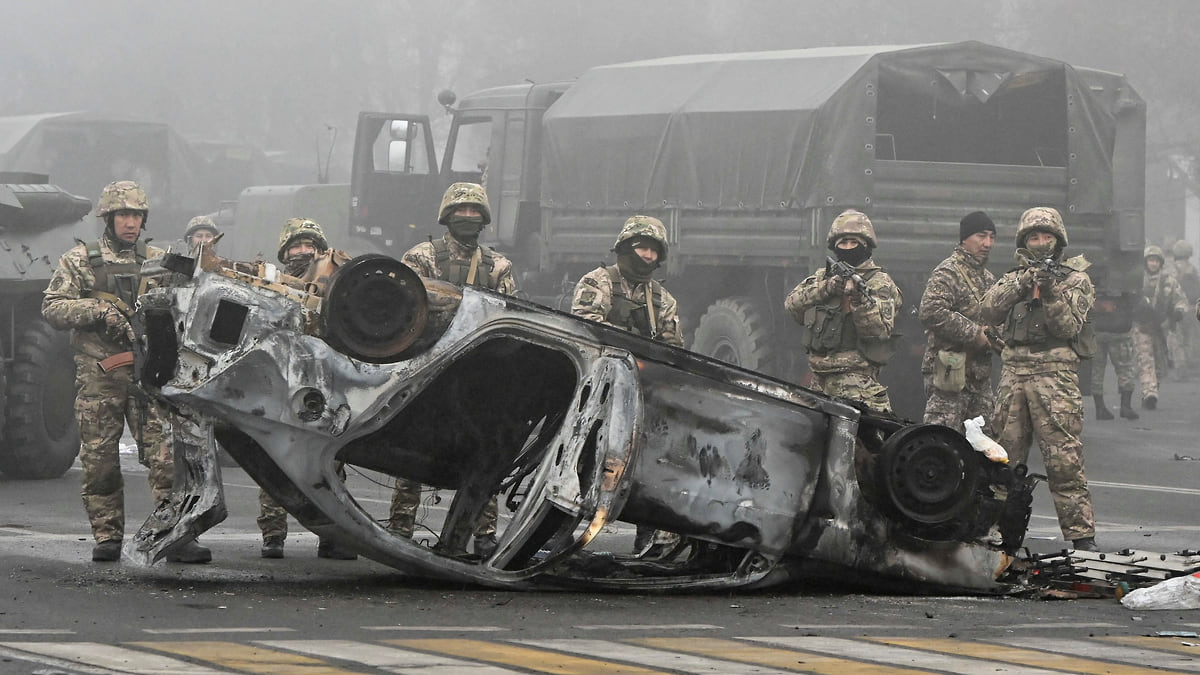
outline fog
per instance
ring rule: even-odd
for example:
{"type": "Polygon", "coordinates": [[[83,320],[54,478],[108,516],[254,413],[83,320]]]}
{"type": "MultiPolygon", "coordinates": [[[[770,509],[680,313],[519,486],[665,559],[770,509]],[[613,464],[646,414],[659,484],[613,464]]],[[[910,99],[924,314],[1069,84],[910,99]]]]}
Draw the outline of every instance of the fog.
{"type": "MultiPolygon", "coordinates": [[[[1198,51],[1190,33],[1200,16],[1200,4],[1189,0],[1003,0],[851,0],[834,4],[821,0],[674,0],[670,2],[557,0],[363,1],[274,0],[183,3],[131,0],[114,3],[52,0],[6,3],[0,35],[0,116],[81,110],[130,115],[167,123],[189,139],[243,143],[286,155],[317,177],[317,157],[331,156],[330,181],[346,181],[355,117],[360,110],[404,110],[442,117],[434,96],[445,87],[464,93],[487,86],[573,78],[589,66],[670,55],[862,44],[899,44],[976,40],[1127,75],[1148,103],[1151,154],[1184,150],[1200,138],[1193,70],[1198,51]]],[[[762,86],[804,86],[800,83],[762,82],[762,86]]]]}

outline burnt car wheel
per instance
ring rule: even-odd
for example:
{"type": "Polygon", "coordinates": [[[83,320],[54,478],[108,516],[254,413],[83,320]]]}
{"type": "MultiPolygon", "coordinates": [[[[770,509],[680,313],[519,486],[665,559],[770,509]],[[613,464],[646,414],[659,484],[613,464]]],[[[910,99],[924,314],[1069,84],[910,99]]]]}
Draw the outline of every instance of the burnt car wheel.
{"type": "Polygon", "coordinates": [[[21,479],[48,479],[60,477],[72,465],[79,450],[79,435],[74,413],[74,368],[67,333],[55,330],[39,318],[18,333],[13,363],[7,379],[7,420],[3,448],[0,452],[0,471],[11,477],[21,479]]]}
{"type": "Polygon", "coordinates": [[[691,350],[730,364],[760,372],[768,372],[774,361],[771,336],[765,314],[759,310],[755,302],[747,297],[721,298],[710,305],[700,320],[695,332],[691,350]]]}
{"type": "Polygon", "coordinates": [[[940,425],[922,424],[907,427],[890,436],[880,449],[879,475],[890,506],[901,519],[923,530],[951,523],[969,511],[981,478],[980,462],[976,452],[962,436],[953,430],[940,425]]]}

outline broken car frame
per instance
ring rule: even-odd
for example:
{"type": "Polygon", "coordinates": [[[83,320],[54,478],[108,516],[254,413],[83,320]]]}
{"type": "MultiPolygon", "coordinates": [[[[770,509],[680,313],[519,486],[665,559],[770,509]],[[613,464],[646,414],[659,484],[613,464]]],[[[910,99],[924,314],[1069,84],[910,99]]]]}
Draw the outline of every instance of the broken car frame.
{"type": "MultiPolygon", "coordinates": [[[[512,589],[566,588],[652,590],[765,587],[791,580],[840,579],[896,591],[1004,593],[1014,588],[1005,575],[1026,532],[1034,480],[1023,469],[990,462],[954,430],[875,416],[837,399],[513,297],[421,279],[401,263],[383,255],[360,256],[337,270],[326,287],[287,277],[268,264],[228,263],[206,248],[192,257],[169,253],[143,270],[157,285],[140,298],[138,373],[147,390],[212,428],[211,434],[268,493],[309,529],[407,574],[512,589]],[[432,546],[395,535],[363,508],[335,474],[337,462],[455,492],[448,511],[432,546]],[[605,524],[618,520],[684,534],[681,546],[655,559],[597,550],[605,524]],[[493,494],[500,499],[499,547],[486,558],[467,552],[473,525],[493,494]],[[1003,545],[987,543],[994,527],[1003,535],[1003,545]]],[[[219,469],[212,442],[176,455],[185,464],[169,514],[156,514],[139,535],[135,547],[150,562],[223,516],[219,469]]]]}

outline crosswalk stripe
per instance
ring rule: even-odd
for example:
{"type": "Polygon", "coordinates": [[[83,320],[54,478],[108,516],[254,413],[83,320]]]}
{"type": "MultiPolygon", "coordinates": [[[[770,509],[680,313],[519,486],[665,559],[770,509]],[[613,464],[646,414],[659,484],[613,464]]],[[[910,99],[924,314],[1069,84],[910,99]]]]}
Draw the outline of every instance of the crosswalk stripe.
{"type": "MultiPolygon", "coordinates": [[[[806,652],[755,645],[733,640],[702,638],[643,638],[632,641],[652,647],[692,653],[742,663],[760,665],[797,671],[834,675],[842,675],[848,672],[864,675],[915,675],[927,671],[888,666],[806,652]]],[[[727,669],[720,672],[731,672],[727,669]]]]}
{"type": "MultiPolygon", "coordinates": [[[[1183,671],[1200,672],[1200,663],[1196,663],[1196,657],[1200,655],[1200,647],[1181,644],[1179,640],[1144,636],[1107,636],[1099,639],[1108,644],[1096,644],[1089,641],[1055,640],[1052,646],[1047,640],[1031,640],[1029,646],[1041,649],[1051,649],[1091,655],[1101,658],[1126,661],[1137,660],[1183,671]],[[1188,658],[1179,657],[1170,652],[1187,654],[1188,658]],[[1121,647],[1116,645],[1127,645],[1130,647],[1121,647]]],[[[1192,644],[1199,642],[1193,639],[1192,644]]]]}
{"type": "Polygon", "coordinates": [[[111,645],[89,642],[7,642],[0,645],[21,651],[57,658],[75,665],[83,665],[109,669],[101,672],[116,672],[140,675],[162,675],[168,673],[184,675],[219,675],[226,672],[164,656],[111,645]]]}
{"type": "Polygon", "coordinates": [[[1128,665],[1097,660],[1097,658],[1116,658],[1122,661],[1134,661],[1140,664],[1146,662],[1142,656],[1115,650],[1101,654],[1103,645],[1085,641],[1027,638],[998,640],[999,644],[943,638],[920,639],[904,638],[867,638],[874,641],[920,649],[962,655],[1039,667],[1051,668],[1077,673],[1088,673],[1112,675],[1147,675],[1164,673],[1162,669],[1128,665]],[[1075,643],[1075,649],[1066,648],[1069,643],[1075,643]]]}
{"type": "Polygon", "coordinates": [[[264,675],[285,675],[299,673],[306,675],[340,675],[357,672],[343,669],[306,656],[267,649],[258,646],[224,641],[156,641],[126,643],[134,646],[183,656],[246,672],[264,675]]]}
{"type": "Polygon", "coordinates": [[[468,672],[472,675],[508,675],[519,672],[504,668],[416,651],[347,640],[280,640],[276,641],[259,641],[255,643],[275,648],[294,651],[325,658],[342,659],[351,659],[361,664],[384,669],[394,673],[419,673],[423,675],[451,675],[468,672]]]}
{"type": "Polygon", "coordinates": [[[1164,650],[1189,654],[1193,657],[1200,656],[1200,638],[1196,638],[1136,636],[1110,636],[1101,638],[1106,641],[1155,650],[1164,650]]]}
{"type": "MultiPolygon", "coordinates": [[[[696,673],[725,673],[737,671],[736,664],[728,660],[722,660],[689,654],[603,640],[577,639],[547,639],[545,640],[517,640],[518,643],[541,648],[637,663],[646,666],[665,669],[673,672],[696,673]]],[[[754,672],[766,675],[786,675],[789,671],[769,669],[755,669],[754,672]]],[[[632,639],[632,643],[643,642],[632,639]]]]}
{"type": "Polygon", "coordinates": [[[848,639],[802,636],[791,637],[739,638],[756,642],[761,642],[814,652],[833,654],[851,659],[868,660],[882,663],[937,670],[966,675],[979,675],[998,672],[1018,672],[1030,675],[1061,675],[1061,671],[1036,668],[1013,669],[1009,663],[946,654],[848,639]]]}
{"type": "Polygon", "coordinates": [[[453,655],[477,660],[508,665],[538,672],[562,675],[588,675],[599,672],[611,673],[654,674],[664,672],[606,660],[592,659],[511,644],[471,640],[441,639],[407,639],[403,640],[387,640],[386,643],[403,647],[453,655]]]}

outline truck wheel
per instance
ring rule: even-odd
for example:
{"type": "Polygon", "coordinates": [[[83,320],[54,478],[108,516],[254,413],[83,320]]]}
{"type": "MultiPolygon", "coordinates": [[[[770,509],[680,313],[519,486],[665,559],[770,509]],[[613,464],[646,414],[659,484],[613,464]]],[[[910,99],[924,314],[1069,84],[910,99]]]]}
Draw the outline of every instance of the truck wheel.
{"type": "Polygon", "coordinates": [[[765,314],[759,310],[752,299],[745,297],[721,298],[710,305],[700,320],[693,339],[692,350],[730,364],[751,370],[768,373],[774,363],[774,352],[765,314]]]}
{"type": "Polygon", "coordinates": [[[7,420],[3,448],[0,452],[0,472],[17,479],[52,479],[63,475],[73,463],[79,451],[79,435],[74,413],[74,368],[67,333],[55,330],[39,318],[18,333],[13,362],[7,378],[7,420]]]}

